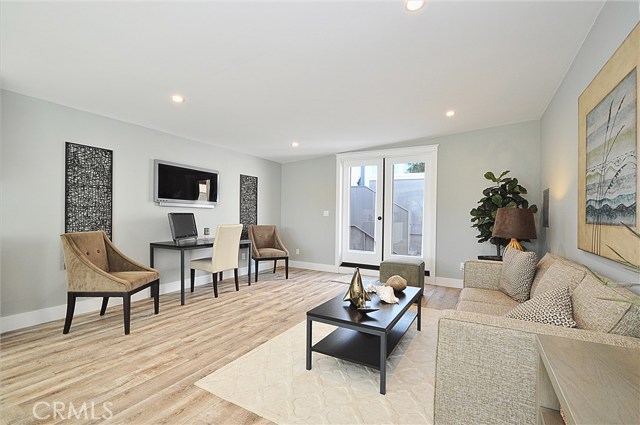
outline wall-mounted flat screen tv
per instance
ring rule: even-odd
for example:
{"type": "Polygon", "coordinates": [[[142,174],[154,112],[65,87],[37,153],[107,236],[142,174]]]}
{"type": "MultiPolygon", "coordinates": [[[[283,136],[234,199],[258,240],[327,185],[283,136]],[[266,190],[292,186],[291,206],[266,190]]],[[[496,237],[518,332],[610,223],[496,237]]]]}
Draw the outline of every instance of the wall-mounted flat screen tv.
{"type": "Polygon", "coordinates": [[[154,201],[163,206],[180,206],[212,208],[217,204],[219,197],[219,176],[218,171],[184,165],[161,160],[154,160],[154,201]]]}

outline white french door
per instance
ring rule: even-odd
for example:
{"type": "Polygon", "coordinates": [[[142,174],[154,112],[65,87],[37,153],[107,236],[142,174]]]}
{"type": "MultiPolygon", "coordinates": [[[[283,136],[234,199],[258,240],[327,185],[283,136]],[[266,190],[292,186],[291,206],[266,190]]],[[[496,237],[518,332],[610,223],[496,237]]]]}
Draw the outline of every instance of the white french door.
{"type": "Polygon", "coordinates": [[[382,257],[382,240],[383,224],[382,220],[383,208],[383,159],[373,159],[347,160],[343,162],[341,179],[343,183],[342,200],[344,207],[342,215],[343,227],[342,234],[343,262],[362,264],[375,264],[382,257]]]}
{"type": "Polygon", "coordinates": [[[338,155],[339,198],[338,213],[338,264],[378,265],[382,260],[397,257],[422,257],[431,276],[435,276],[437,157],[437,145],[414,148],[404,148],[370,152],[358,152],[338,155]]]}

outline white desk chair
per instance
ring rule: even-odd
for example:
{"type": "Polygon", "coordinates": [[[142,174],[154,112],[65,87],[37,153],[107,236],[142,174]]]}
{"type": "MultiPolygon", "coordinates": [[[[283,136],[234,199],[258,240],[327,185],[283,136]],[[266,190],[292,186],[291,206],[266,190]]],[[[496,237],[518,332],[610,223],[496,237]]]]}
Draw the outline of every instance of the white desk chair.
{"type": "Polygon", "coordinates": [[[242,224],[236,225],[218,225],[214,242],[212,257],[192,260],[190,264],[191,274],[191,290],[193,291],[195,280],[195,271],[200,270],[212,273],[213,279],[214,296],[218,298],[218,290],[217,286],[218,280],[218,274],[220,274],[220,280],[222,280],[222,271],[234,269],[236,291],[239,291],[238,272],[238,262],[239,244],[242,228],[242,224]]]}

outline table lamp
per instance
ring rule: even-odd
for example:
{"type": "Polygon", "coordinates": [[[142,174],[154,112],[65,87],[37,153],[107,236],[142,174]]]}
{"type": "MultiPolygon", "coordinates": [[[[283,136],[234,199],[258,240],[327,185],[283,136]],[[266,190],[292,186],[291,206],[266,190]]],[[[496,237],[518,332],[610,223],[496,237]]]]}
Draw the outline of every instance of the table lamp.
{"type": "Polygon", "coordinates": [[[502,238],[510,238],[511,240],[507,246],[524,252],[524,249],[518,240],[529,239],[537,239],[534,218],[532,210],[525,208],[498,208],[492,232],[492,236],[502,238]]]}

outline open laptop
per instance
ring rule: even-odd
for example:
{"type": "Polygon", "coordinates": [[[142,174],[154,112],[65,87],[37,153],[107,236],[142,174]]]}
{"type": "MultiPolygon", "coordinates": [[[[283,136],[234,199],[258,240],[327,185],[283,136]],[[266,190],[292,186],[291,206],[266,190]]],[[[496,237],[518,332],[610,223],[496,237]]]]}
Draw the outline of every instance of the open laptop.
{"type": "Polygon", "coordinates": [[[184,244],[195,243],[198,237],[198,233],[194,213],[168,213],[168,217],[173,240],[177,243],[184,244]]]}

